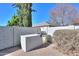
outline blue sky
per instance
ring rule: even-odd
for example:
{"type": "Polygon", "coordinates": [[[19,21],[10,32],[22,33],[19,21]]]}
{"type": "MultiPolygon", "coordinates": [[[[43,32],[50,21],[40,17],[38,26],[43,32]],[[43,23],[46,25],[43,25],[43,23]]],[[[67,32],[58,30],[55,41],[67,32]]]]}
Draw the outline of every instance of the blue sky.
{"type": "Polygon", "coordinates": [[[6,4],[0,3],[0,26],[5,26],[5,24],[6,26],[8,19],[9,21],[12,16],[12,14],[13,16],[16,11],[15,8],[12,7],[12,4],[6,4]]]}
{"type": "Polygon", "coordinates": [[[33,4],[33,7],[31,7],[37,11],[38,12],[32,12],[32,19],[33,19],[32,23],[35,24],[46,21],[48,21],[49,17],[49,11],[56,5],[54,4],[47,3],[49,4],[40,3],[42,4],[38,3],[40,4],[33,4]]]}
{"type": "MultiPolygon", "coordinates": [[[[56,6],[54,5],[56,4],[51,3],[47,4],[49,3],[40,3],[36,4],[37,3],[33,4],[32,8],[38,12],[32,12],[32,24],[35,24],[46,21],[49,19],[49,11],[56,6]]],[[[14,15],[16,13],[16,9],[12,7],[12,4],[7,4],[3,3],[5,4],[1,3],[3,4],[0,3],[0,26],[5,26],[7,24],[8,20],[10,20],[13,14],[14,15]]],[[[79,11],[79,4],[71,4],[78,9],[79,11]]]]}

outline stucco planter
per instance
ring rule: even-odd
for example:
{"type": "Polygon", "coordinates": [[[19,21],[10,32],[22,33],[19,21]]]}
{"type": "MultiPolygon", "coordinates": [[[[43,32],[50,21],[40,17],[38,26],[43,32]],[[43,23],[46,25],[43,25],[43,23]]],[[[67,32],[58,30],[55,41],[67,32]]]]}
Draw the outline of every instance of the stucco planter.
{"type": "Polygon", "coordinates": [[[34,49],[37,48],[43,44],[42,39],[40,36],[40,34],[32,34],[28,35],[22,35],[21,38],[21,47],[24,52],[26,52],[34,49]]]}

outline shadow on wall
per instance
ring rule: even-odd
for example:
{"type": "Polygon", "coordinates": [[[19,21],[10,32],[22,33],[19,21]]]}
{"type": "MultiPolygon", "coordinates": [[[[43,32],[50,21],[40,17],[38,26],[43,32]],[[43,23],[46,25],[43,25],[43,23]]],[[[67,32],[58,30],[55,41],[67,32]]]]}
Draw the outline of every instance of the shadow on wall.
{"type": "Polygon", "coordinates": [[[52,39],[51,35],[47,35],[48,42],[51,43],[52,43],[52,39]]]}

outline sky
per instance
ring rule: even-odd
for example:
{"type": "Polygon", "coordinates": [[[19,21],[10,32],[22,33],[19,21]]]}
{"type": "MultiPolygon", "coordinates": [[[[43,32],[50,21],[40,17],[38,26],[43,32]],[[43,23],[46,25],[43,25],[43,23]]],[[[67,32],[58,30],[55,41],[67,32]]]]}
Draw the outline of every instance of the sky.
{"type": "MultiPolygon", "coordinates": [[[[32,22],[33,26],[35,24],[41,23],[39,22],[44,22],[49,20],[49,11],[55,7],[55,4],[51,3],[33,3],[32,9],[36,10],[36,12],[32,12],[32,22]]],[[[16,13],[16,9],[13,7],[11,3],[0,3],[0,26],[6,26],[8,21],[9,20],[10,20],[12,16],[16,13]]],[[[79,4],[72,4],[75,8],[79,10],[79,4]]]]}
{"type": "Polygon", "coordinates": [[[10,4],[0,3],[0,26],[5,26],[7,24],[8,20],[10,20],[13,14],[14,15],[15,14],[16,10],[13,6],[12,8],[12,4],[10,4]]]}

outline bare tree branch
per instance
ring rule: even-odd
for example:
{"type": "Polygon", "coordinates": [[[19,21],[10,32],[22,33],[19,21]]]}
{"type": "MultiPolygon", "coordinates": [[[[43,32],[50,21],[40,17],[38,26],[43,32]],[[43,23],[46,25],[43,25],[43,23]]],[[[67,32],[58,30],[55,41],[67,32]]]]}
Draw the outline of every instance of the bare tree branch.
{"type": "Polygon", "coordinates": [[[57,25],[62,26],[69,24],[70,24],[74,23],[72,21],[76,19],[77,17],[78,19],[78,10],[77,12],[76,8],[74,8],[71,4],[67,4],[61,3],[63,4],[56,4],[56,7],[50,11],[50,16],[51,22],[57,26],[57,25]]]}

